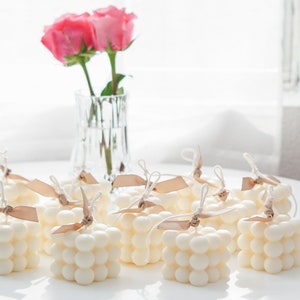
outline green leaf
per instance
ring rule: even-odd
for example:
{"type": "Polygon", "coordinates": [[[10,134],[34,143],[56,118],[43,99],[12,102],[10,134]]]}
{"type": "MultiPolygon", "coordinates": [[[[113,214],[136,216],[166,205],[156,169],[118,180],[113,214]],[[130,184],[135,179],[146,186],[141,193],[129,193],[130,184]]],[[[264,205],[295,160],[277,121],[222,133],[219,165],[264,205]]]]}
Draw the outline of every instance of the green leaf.
{"type": "MultiPolygon", "coordinates": [[[[102,89],[101,96],[107,96],[112,95],[112,81],[109,81],[103,90],[102,89]]],[[[116,74],[117,82],[117,87],[118,85],[126,76],[127,75],[121,74],[116,74]]],[[[122,88],[118,88],[117,90],[117,94],[122,94],[124,91],[124,89],[122,88]]]]}

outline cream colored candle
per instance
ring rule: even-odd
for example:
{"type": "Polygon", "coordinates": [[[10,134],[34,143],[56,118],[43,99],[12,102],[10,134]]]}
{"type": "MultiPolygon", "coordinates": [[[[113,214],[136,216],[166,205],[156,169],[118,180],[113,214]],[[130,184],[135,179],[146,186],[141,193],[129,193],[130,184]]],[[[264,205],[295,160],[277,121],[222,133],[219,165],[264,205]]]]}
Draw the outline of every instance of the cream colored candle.
{"type": "Polygon", "coordinates": [[[54,242],[51,248],[51,254],[54,259],[51,265],[51,270],[54,276],[62,278],[69,281],[74,281],[81,285],[88,285],[94,282],[103,281],[108,278],[114,278],[118,276],[120,271],[120,265],[118,261],[121,253],[120,246],[121,232],[116,228],[101,224],[96,224],[78,231],[71,231],[66,233],[52,234],[52,238],[54,242]]]}
{"type": "Polygon", "coordinates": [[[300,267],[300,220],[292,218],[286,215],[279,215],[270,222],[248,221],[244,219],[241,219],[238,224],[238,228],[241,234],[238,240],[238,243],[241,250],[238,256],[238,266],[242,267],[251,268],[258,271],[264,271],[268,273],[278,273],[284,270],[288,270],[294,267],[300,267]]]}
{"type": "Polygon", "coordinates": [[[39,264],[39,240],[38,236],[39,228],[39,224],[34,222],[26,221],[21,221],[8,217],[7,221],[0,223],[0,275],[6,275],[12,272],[17,272],[22,271],[26,269],[37,268],[39,264]]]}
{"type": "Polygon", "coordinates": [[[120,243],[121,252],[120,259],[123,262],[128,263],[132,263],[138,266],[144,266],[150,263],[155,263],[161,260],[162,243],[161,236],[161,232],[156,232],[148,239],[151,228],[166,217],[171,215],[171,212],[163,211],[155,213],[148,212],[146,211],[139,213],[125,213],[119,216],[116,223],[113,224],[121,231],[122,235],[120,243]]]}
{"type": "Polygon", "coordinates": [[[204,286],[210,283],[216,282],[220,280],[228,280],[230,272],[228,264],[230,254],[227,248],[231,240],[231,236],[229,232],[225,230],[217,230],[211,227],[204,227],[200,226],[197,228],[191,228],[186,231],[168,230],[164,232],[162,237],[163,245],[163,261],[162,274],[165,279],[177,281],[183,283],[191,284],[195,286],[204,286]]]}

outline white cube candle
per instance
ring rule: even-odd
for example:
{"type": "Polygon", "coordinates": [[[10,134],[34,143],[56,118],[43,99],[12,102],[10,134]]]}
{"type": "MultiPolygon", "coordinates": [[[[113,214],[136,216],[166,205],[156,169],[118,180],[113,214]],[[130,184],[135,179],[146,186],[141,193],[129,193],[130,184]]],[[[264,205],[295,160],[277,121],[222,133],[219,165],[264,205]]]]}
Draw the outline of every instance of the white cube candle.
{"type": "Polygon", "coordinates": [[[291,218],[286,215],[279,215],[270,222],[249,221],[245,219],[241,219],[238,224],[238,228],[241,234],[238,240],[238,243],[241,250],[238,254],[238,266],[242,267],[251,268],[258,271],[264,271],[268,273],[276,273],[296,267],[300,266],[299,256],[300,250],[300,220],[291,218]]]}
{"type": "Polygon", "coordinates": [[[6,275],[12,272],[17,272],[22,271],[26,269],[37,268],[39,263],[39,250],[40,248],[38,234],[39,230],[39,224],[34,222],[16,220],[10,217],[9,216],[7,222],[0,223],[0,275],[6,275]]]}
{"type": "Polygon", "coordinates": [[[231,234],[225,230],[217,230],[211,227],[204,227],[200,226],[197,228],[190,228],[186,231],[168,230],[164,231],[162,236],[163,246],[163,261],[162,274],[165,279],[177,281],[183,283],[191,284],[195,286],[203,286],[219,280],[229,279],[230,270],[227,264],[230,257],[229,251],[227,248],[231,239],[231,234]]]}
{"type": "Polygon", "coordinates": [[[108,226],[103,224],[93,224],[87,228],[83,228],[79,231],[71,231],[66,233],[52,234],[53,242],[50,252],[53,258],[53,261],[51,265],[51,270],[54,276],[62,278],[69,281],[74,281],[81,285],[88,285],[94,282],[103,281],[108,278],[114,278],[118,276],[120,271],[119,257],[121,252],[120,247],[121,232],[117,228],[108,226]]]}

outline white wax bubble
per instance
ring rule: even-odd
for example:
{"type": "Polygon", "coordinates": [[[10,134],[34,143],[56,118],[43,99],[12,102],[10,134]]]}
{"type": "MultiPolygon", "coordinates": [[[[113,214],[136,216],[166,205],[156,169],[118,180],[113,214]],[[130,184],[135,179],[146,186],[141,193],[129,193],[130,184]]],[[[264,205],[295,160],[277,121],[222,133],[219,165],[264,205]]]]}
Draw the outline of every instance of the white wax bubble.
{"type": "Polygon", "coordinates": [[[96,223],[98,224],[94,224],[94,231],[104,231],[109,227],[105,224],[101,223],[96,223]]]}
{"type": "Polygon", "coordinates": [[[147,264],[149,259],[147,251],[147,249],[143,248],[145,249],[137,249],[133,251],[131,256],[132,260],[132,262],[138,266],[143,266],[147,264]]]}
{"type": "Polygon", "coordinates": [[[6,224],[0,224],[0,242],[3,243],[8,242],[12,239],[13,235],[13,230],[10,225],[6,224]]]}
{"type": "Polygon", "coordinates": [[[237,258],[237,262],[239,267],[248,267],[250,266],[250,262],[251,256],[252,256],[250,252],[245,250],[242,250],[238,253],[237,258]]]}
{"type": "Polygon", "coordinates": [[[11,257],[13,253],[14,249],[12,245],[8,243],[0,243],[0,260],[5,260],[11,257]]]}
{"type": "Polygon", "coordinates": [[[259,254],[263,253],[264,249],[265,240],[264,239],[260,239],[257,238],[253,239],[250,243],[250,248],[255,254],[259,254]]]}
{"type": "Polygon", "coordinates": [[[62,271],[62,275],[65,279],[69,281],[73,281],[74,279],[74,275],[77,268],[76,265],[72,264],[65,264],[64,266],[63,264],[62,271]]]}
{"type": "Polygon", "coordinates": [[[95,280],[96,281],[100,282],[105,280],[107,278],[108,274],[108,270],[106,266],[104,265],[99,265],[94,268],[95,280]]]}
{"type": "Polygon", "coordinates": [[[220,263],[221,259],[221,253],[219,251],[213,250],[208,253],[209,267],[214,267],[218,265],[220,263]]]}
{"type": "Polygon", "coordinates": [[[51,263],[50,268],[50,270],[55,277],[60,277],[62,273],[62,269],[63,265],[62,266],[61,262],[55,260],[51,263]]]}
{"type": "Polygon", "coordinates": [[[115,278],[119,275],[121,268],[119,263],[118,262],[114,262],[112,261],[107,264],[108,275],[107,273],[107,277],[110,278],[115,278]]]}
{"type": "Polygon", "coordinates": [[[264,236],[264,232],[266,228],[266,223],[262,222],[253,222],[250,227],[250,230],[254,237],[257,238],[263,238],[264,236]]]}
{"type": "Polygon", "coordinates": [[[282,228],[283,233],[284,237],[287,237],[288,238],[293,236],[295,232],[295,230],[292,222],[290,221],[284,221],[280,223],[279,224],[280,228],[282,228]]]}
{"type": "Polygon", "coordinates": [[[27,250],[28,247],[26,241],[24,240],[15,240],[13,243],[14,251],[14,255],[24,255],[24,254],[27,250]]]}
{"type": "Polygon", "coordinates": [[[136,232],[146,233],[150,230],[152,225],[151,220],[148,216],[137,216],[133,221],[132,223],[133,227],[136,232]]]}
{"type": "Polygon", "coordinates": [[[61,259],[62,257],[63,248],[60,245],[56,244],[52,244],[50,251],[52,256],[57,260],[61,259]]]}
{"type": "Polygon", "coordinates": [[[39,223],[37,222],[26,222],[27,230],[28,237],[29,236],[36,236],[40,233],[41,227],[39,223]]]}
{"type": "Polygon", "coordinates": [[[106,232],[109,236],[109,239],[110,243],[114,244],[118,244],[120,242],[121,236],[121,232],[118,228],[114,227],[108,227],[106,231],[106,232]]]}
{"type": "Polygon", "coordinates": [[[230,277],[230,273],[231,271],[227,264],[223,263],[221,263],[220,265],[219,263],[218,269],[219,267],[220,277],[220,278],[224,279],[228,279],[230,277]]]}
{"type": "Polygon", "coordinates": [[[115,201],[116,205],[120,208],[125,208],[129,206],[130,204],[130,195],[127,193],[121,193],[116,196],[115,201]]]}
{"type": "Polygon", "coordinates": [[[27,250],[31,252],[36,251],[38,251],[40,249],[41,243],[40,239],[36,237],[32,237],[27,240],[27,250]]]}
{"type": "Polygon", "coordinates": [[[208,281],[208,276],[207,272],[206,272],[202,270],[197,270],[199,271],[192,270],[189,276],[189,281],[192,285],[197,286],[203,286],[207,285],[208,281]]]}
{"type": "Polygon", "coordinates": [[[64,209],[64,210],[59,211],[57,215],[56,214],[57,223],[60,225],[68,224],[76,222],[75,221],[75,217],[74,213],[70,210],[68,210],[64,209]]]}
{"type": "Polygon", "coordinates": [[[295,233],[300,234],[300,219],[295,218],[294,217],[291,221],[293,225],[295,232],[295,233]]]}
{"type": "Polygon", "coordinates": [[[293,255],[295,266],[298,267],[300,266],[300,251],[298,250],[297,250],[293,252],[293,255]]]}
{"type": "Polygon", "coordinates": [[[104,249],[98,249],[94,252],[95,258],[95,263],[99,265],[105,264],[107,261],[109,256],[107,251],[104,249]]]}
{"type": "Polygon", "coordinates": [[[203,270],[207,268],[209,264],[209,260],[208,255],[204,254],[192,254],[190,257],[189,262],[191,266],[194,270],[203,270]]]}
{"type": "Polygon", "coordinates": [[[206,235],[207,239],[208,239],[209,247],[211,250],[215,250],[219,248],[221,244],[221,240],[219,236],[218,235],[214,233],[211,233],[206,235]]]}
{"type": "Polygon", "coordinates": [[[13,262],[9,259],[0,259],[0,275],[6,275],[12,272],[13,268],[13,262]]]}
{"type": "Polygon", "coordinates": [[[292,191],[291,186],[287,184],[283,183],[281,183],[273,188],[273,195],[274,199],[279,199],[288,198],[290,195],[292,191]]]}
{"type": "MultiPolygon", "coordinates": [[[[286,238],[282,240],[283,249],[283,253],[286,254],[288,254],[292,252],[295,248],[295,243],[293,239],[291,238],[286,238]]],[[[300,248],[300,238],[298,242],[300,248]]]]}
{"type": "Polygon", "coordinates": [[[292,255],[290,254],[286,254],[281,257],[283,270],[287,270],[291,269],[294,265],[294,259],[292,255]]]}
{"type": "Polygon", "coordinates": [[[255,270],[260,271],[264,269],[264,259],[263,255],[255,254],[251,256],[250,263],[251,267],[255,270]]]}
{"type": "Polygon", "coordinates": [[[91,268],[95,262],[95,256],[93,253],[89,252],[77,252],[74,257],[76,265],[80,268],[91,268]]]}
{"type": "Polygon", "coordinates": [[[154,263],[158,262],[161,258],[161,248],[155,247],[155,246],[150,248],[150,252],[149,263],[154,263]]]}
{"type": "Polygon", "coordinates": [[[176,238],[176,244],[179,249],[183,251],[188,250],[190,248],[189,244],[191,239],[191,235],[188,233],[179,233],[176,238]]]}
{"type": "Polygon", "coordinates": [[[13,259],[13,271],[18,272],[25,270],[25,269],[27,265],[27,259],[23,256],[14,256],[13,259]]]}
{"type": "Polygon", "coordinates": [[[193,237],[192,238],[190,242],[190,246],[192,250],[196,253],[204,253],[208,250],[209,246],[209,243],[207,237],[198,235],[193,237]]]}
{"type": "Polygon", "coordinates": [[[271,225],[267,226],[264,232],[264,234],[267,240],[272,241],[280,241],[283,236],[283,228],[281,227],[277,224],[269,224],[271,225]]]}
{"type": "Polygon", "coordinates": [[[20,222],[13,222],[11,225],[11,227],[13,231],[13,235],[15,239],[24,239],[27,234],[27,228],[25,224],[20,222]]]}
{"type": "Polygon", "coordinates": [[[94,281],[95,275],[92,269],[85,269],[79,268],[77,269],[76,270],[74,276],[76,282],[81,285],[88,285],[92,283],[94,281]]]}
{"type": "Polygon", "coordinates": [[[222,215],[220,215],[221,220],[226,223],[231,224],[236,223],[238,219],[239,216],[237,211],[234,210],[234,211],[229,212],[222,215]]]}
{"type": "Polygon", "coordinates": [[[264,248],[264,252],[266,255],[267,256],[272,258],[279,257],[283,252],[283,246],[281,242],[277,241],[273,242],[269,242],[265,243],[264,248]]]}
{"type": "Polygon", "coordinates": [[[217,282],[220,278],[220,273],[217,267],[210,267],[206,270],[208,277],[208,282],[212,283],[217,282]]]}
{"type": "Polygon", "coordinates": [[[273,274],[279,273],[282,269],[283,266],[282,263],[281,259],[277,257],[278,258],[266,258],[264,262],[264,267],[266,271],[267,272],[273,274]]]}
{"type": "Polygon", "coordinates": [[[89,234],[86,234],[82,233],[84,234],[79,234],[75,239],[75,244],[76,248],[80,251],[92,251],[95,245],[95,238],[93,235],[89,234]]]}
{"type": "Polygon", "coordinates": [[[98,248],[102,248],[106,246],[108,244],[109,238],[108,234],[104,231],[102,231],[98,230],[93,233],[93,235],[95,239],[95,247],[98,248]]]}
{"type": "Polygon", "coordinates": [[[248,234],[250,230],[250,226],[253,224],[251,222],[247,221],[244,219],[240,219],[237,224],[238,229],[240,233],[244,234],[248,234]]]}
{"type": "Polygon", "coordinates": [[[120,225],[126,230],[130,230],[132,228],[132,224],[135,218],[136,217],[132,214],[123,214],[120,219],[120,225]]]}
{"type": "Polygon", "coordinates": [[[185,267],[189,265],[189,259],[190,255],[186,252],[182,251],[178,251],[175,256],[175,260],[178,265],[182,267],[185,267]]]}
{"type": "Polygon", "coordinates": [[[220,229],[216,232],[218,232],[219,236],[221,239],[222,245],[226,247],[231,241],[232,237],[229,231],[222,229],[220,229]]]}
{"type": "Polygon", "coordinates": [[[122,246],[121,251],[120,260],[126,263],[132,262],[131,256],[133,251],[134,251],[132,247],[130,246],[122,246]]]}
{"type": "Polygon", "coordinates": [[[173,230],[166,230],[168,231],[164,231],[162,235],[162,240],[165,245],[169,247],[172,247],[176,245],[176,243],[177,231],[173,230]]]}
{"type": "Polygon", "coordinates": [[[164,264],[162,268],[162,274],[164,279],[170,280],[174,280],[175,278],[175,272],[176,268],[174,266],[166,264],[164,264]]]}
{"type": "Polygon", "coordinates": [[[38,253],[30,252],[29,253],[27,256],[27,268],[30,269],[37,268],[39,264],[40,260],[40,257],[38,253]]]}
{"type": "Polygon", "coordinates": [[[170,264],[174,262],[175,262],[175,257],[176,253],[173,248],[168,247],[164,247],[166,248],[163,248],[162,253],[162,257],[164,261],[168,264],[170,264]]]}
{"type": "Polygon", "coordinates": [[[147,245],[147,238],[146,234],[142,233],[137,233],[132,236],[132,243],[134,246],[134,247],[138,249],[142,248],[146,248],[150,245],[147,245]]]}
{"type": "Polygon", "coordinates": [[[44,211],[43,218],[45,222],[46,222],[50,225],[57,225],[57,221],[56,216],[60,210],[60,208],[58,207],[48,207],[44,209],[44,211]]]}
{"type": "Polygon", "coordinates": [[[154,231],[153,233],[152,231],[151,238],[151,246],[159,246],[161,244],[162,240],[162,236],[161,231],[154,231]]]}
{"type": "Polygon", "coordinates": [[[110,261],[114,261],[118,260],[118,259],[120,256],[121,251],[119,247],[117,246],[111,246],[110,248],[109,246],[108,253],[109,253],[108,260],[110,261]]]}
{"type": "Polygon", "coordinates": [[[122,233],[121,240],[120,240],[122,245],[128,246],[133,244],[130,242],[132,241],[132,237],[133,233],[130,231],[131,232],[123,231],[122,233]]]}
{"type": "Polygon", "coordinates": [[[188,268],[184,267],[180,267],[176,269],[175,273],[175,277],[178,282],[184,283],[188,283],[189,281],[189,277],[190,273],[188,268]]]}
{"type": "Polygon", "coordinates": [[[61,258],[62,256],[62,258],[66,264],[74,264],[75,260],[75,256],[76,252],[75,249],[71,248],[66,248],[62,250],[61,258]]]}
{"type": "Polygon", "coordinates": [[[63,236],[63,242],[66,247],[75,247],[75,241],[76,237],[80,235],[81,234],[77,231],[72,231],[65,233],[63,236]]]}
{"type": "Polygon", "coordinates": [[[246,250],[250,248],[250,245],[251,239],[248,235],[242,234],[238,237],[237,242],[237,243],[240,249],[242,250],[246,250]]]}

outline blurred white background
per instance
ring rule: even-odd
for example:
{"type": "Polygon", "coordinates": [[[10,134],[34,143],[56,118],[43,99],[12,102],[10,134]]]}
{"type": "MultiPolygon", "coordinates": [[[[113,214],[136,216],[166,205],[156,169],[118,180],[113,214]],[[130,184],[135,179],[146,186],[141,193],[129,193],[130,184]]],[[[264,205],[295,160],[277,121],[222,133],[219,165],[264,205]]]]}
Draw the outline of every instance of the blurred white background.
{"type": "MultiPolygon", "coordinates": [[[[133,45],[123,53],[118,54],[117,68],[119,72],[132,75],[123,83],[129,94],[128,123],[132,163],[141,158],[149,162],[184,162],[180,154],[183,148],[200,146],[205,166],[219,164],[225,167],[250,170],[241,153],[251,152],[262,171],[300,179],[299,131],[300,101],[296,84],[298,73],[298,57],[293,33],[297,19],[287,12],[300,1],[282,0],[173,0],[132,1],[60,0],[43,1],[35,0],[11,0],[0,3],[0,28],[1,36],[0,59],[1,88],[0,101],[0,149],[7,148],[9,162],[35,160],[64,160],[70,158],[75,136],[74,103],[74,92],[86,85],[82,71],[79,66],[63,67],[40,42],[44,26],[53,23],[54,19],[67,12],[80,13],[113,4],[137,15],[135,30],[136,39],[133,45]],[[284,92],[283,81],[290,90],[284,92]]],[[[103,54],[92,60],[88,65],[96,90],[108,80],[109,73],[107,57],[103,54]]]]}

